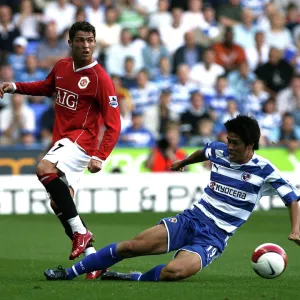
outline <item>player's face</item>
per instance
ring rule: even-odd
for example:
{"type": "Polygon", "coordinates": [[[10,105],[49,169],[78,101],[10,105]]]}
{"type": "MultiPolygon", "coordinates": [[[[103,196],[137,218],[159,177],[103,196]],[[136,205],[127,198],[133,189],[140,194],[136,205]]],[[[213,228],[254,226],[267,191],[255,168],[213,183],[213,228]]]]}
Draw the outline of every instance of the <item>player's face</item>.
{"type": "Polygon", "coordinates": [[[72,55],[75,62],[82,62],[86,64],[88,64],[92,62],[92,56],[94,51],[95,45],[95,39],[92,32],[77,31],[75,35],[73,40],[71,42],[69,39],[69,44],[72,49],[72,55]]]}
{"type": "Polygon", "coordinates": [[[230,161],[235,162],[241,164],[245,163],[249,161],[253,154],[253,146],[252,144],[247,146],[245,144],[242,140],[237,134],[230,132],[228,132],[227,137],[227,141],[229,156],[230,161]]]}

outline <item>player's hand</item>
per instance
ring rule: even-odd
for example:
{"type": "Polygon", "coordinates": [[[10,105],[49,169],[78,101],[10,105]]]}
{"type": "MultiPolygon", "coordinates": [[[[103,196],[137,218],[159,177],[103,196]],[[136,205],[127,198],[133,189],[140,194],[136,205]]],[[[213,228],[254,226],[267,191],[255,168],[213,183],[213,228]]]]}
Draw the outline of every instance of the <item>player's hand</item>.
{"type": "Polygon", "coordinates": [[[183,161],[181,160],[175,160],[172,164],[170,168],[170,170],[175,171],[180,171],[180,172],[184,171],[185,167],[184,169],[183,161]]]}
{"type": "Polygon", "coordinates": [[[100,171],[102,168],[102,162],[94,159],[91,159],[89,162],[88,166],[88,170],[92,173],[96,173],[100,171]]]}
{"type": "Polygon", "coordinates": [[[300,246],[300,232],[293,232],[289,234],[288,239],[295,242],[296,244],[300,246]]]}
{"type": "Polygon", "coordinates": [[[13,87],[12,83],[6,82],[4,82],[0,84],[0,98],[3,98],[3,95],[6,93],[12,93],[14,91],[14,87],[13,87]]]}

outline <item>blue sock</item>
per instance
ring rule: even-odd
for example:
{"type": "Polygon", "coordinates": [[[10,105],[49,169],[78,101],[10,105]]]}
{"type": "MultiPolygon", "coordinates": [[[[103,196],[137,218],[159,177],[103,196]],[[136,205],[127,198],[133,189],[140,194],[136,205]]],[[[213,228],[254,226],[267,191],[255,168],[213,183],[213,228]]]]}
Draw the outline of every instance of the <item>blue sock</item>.
{"type": "Polygon", "coordinates": [[[117,243],[106,246],[95,253],[89,255],[83,259],[79,262],[72,266],[72,268],[67,268],[66,270],[67,274],[67,278],[70,280],[82,274],[91,272],[97,270],[104,270],[122,260],[122,258],[117,254],[116,249],[117,243]]]}
{"type": "Polygon", "coordinates": [[[160,279],[161,270],[162,270],[165,265],[166,264],[161,264],[148,271],[141,275],[135,274],[133,274],[132,279],[134,281],[159,281],[160,279]]]}

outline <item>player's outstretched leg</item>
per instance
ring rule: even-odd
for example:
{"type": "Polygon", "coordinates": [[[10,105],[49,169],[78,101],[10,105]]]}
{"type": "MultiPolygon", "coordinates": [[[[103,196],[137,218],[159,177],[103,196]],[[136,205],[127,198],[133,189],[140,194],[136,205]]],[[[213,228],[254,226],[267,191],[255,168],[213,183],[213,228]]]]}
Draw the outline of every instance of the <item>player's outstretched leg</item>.
{"type": "Polygon", "coordinates": [[[146,230],[133,239],[131,240],[122,242],[118,244],[111,244],[86,257],[81,261],[77,263],[70,268],[65,269],[63,273],[61,269],[56,270],[52,269],[47,269],[44,274],[48,280],[70,280],[85,273],[88,273],[97,270],[104,270],[119,262],[125,258],[129,258],[137,256],[160,254],[166,253],[168,248],[168,234],[165,226],[161,224],[146,230]]]}
{"type": "Polygon", "coordinates": [[[175,281],[185,279],[197,273],[201,268],[201,261],[198,254],[193,253],[185,251],[180,251],[177,255],[175,259],[171,261],[166,265],[159,265],[148,271],[144,273],[136,272],[125,273],[113,272],[107,272],[101,276],[101,280],[127,280],[136,281],[175,281]]]}

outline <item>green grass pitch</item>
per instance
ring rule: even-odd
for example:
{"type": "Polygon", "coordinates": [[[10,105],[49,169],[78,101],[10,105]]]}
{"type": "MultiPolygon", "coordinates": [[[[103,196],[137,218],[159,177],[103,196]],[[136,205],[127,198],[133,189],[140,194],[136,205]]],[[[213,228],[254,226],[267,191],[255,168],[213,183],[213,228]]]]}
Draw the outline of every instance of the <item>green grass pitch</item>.
{"type": "MultiPolygon", "coordinates": [[[[6,300],[79,299],[111,299],[145,300],[170,299],[210,299],[229,300],[248,299],[255,300],[280,299],[284,300],[293,299],[298,299],[300,280],[300,247],[287,240],[290,228],[290,223],[287,210],[273,210],[269,212],[254,212],[249,221],[229,240],[228,245],[223,255],[209,266],[193,277],[181,282],[154,283],[138,282],[119,282],[85,281],[82,277],[72,281],[48,282],[44,279],[43,272],[45,268],[54,267],[60,264],[66,267],[72,265],[68,258],[71,246],[55,216],[51,215],[0,216],[0,300],[6,300]],[[266,242],[277,243],[286,250],[288,257],[288,265],[285,273],[276,279],[270,280],[260,278],[253,271],[251,267],[250,258],[255,247],[266,242]]],[[[156,223],[160,218],[175,215],[172,213],[142,213],[138,214],[114,214],[82,215],[96,237],[95,247],[99,248],[109,243],[127,239],[156,223]]],[[[156,265],[167,262],[173,254],[167,254],[160,256],[151,256],[126,260],[113,267],[112,270],[123,271],[138,270],[144,272],[156,265]]]]}

